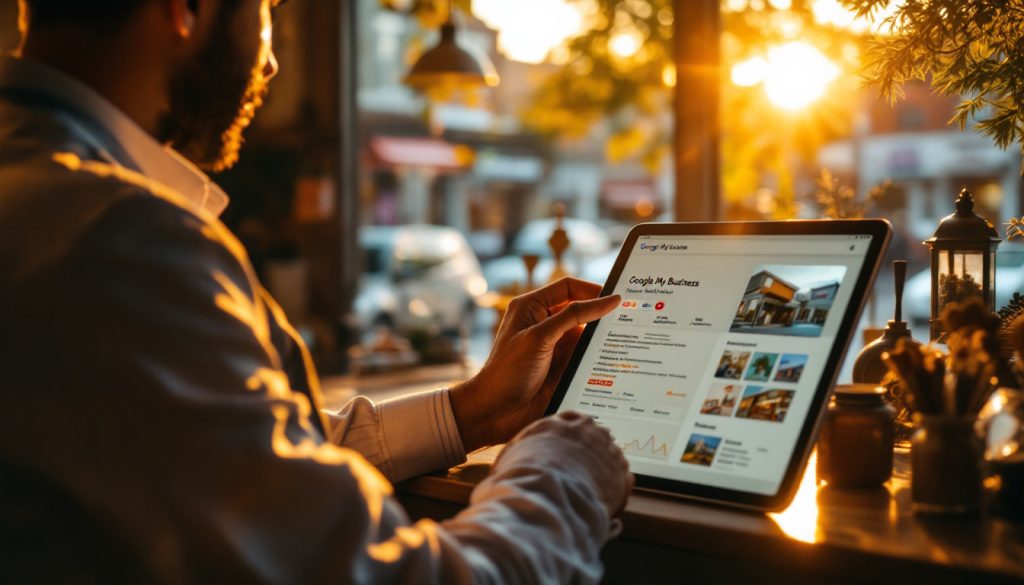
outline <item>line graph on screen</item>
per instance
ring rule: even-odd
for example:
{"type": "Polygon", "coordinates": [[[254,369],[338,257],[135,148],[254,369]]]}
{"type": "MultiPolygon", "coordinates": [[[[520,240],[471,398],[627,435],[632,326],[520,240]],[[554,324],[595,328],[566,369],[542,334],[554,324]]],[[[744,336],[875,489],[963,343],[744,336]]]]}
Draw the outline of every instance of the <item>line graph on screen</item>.
{"type": "Polygon", "coordinates": [[[599,416],[596,421],[607,428],[611,433],[615,441],[627,456],[636,456],[664,461],[668,459],[680,430],[676,425],[659,421],[639,419],[624,419],[616,417],[599,416]]]}
{"type": "Polygon", "coordinates": [[[660,441],[656,435],[652,434],[647,439],[632,439],[621,444],[623,451],[626,455],[636,455],[654,458],[664,460],[668,458],[669,444],[665,441],[660,441]]]}

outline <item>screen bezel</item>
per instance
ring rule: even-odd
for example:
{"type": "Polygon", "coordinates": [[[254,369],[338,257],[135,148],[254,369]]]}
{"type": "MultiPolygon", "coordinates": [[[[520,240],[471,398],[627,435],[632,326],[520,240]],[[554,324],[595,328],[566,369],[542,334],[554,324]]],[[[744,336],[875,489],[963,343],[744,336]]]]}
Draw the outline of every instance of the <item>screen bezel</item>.
{"type": "MultiPolygon", "coordinates": [[[[601,296],[611,295],[640,236],[744,236],[753,235],[814,236],[871,235],[870,243],[813,399],[786,468],[779,490],[774,494],[761,494],[641,474],[636,475],[636,487],[720,503],[767,511],[785,509],[794,496],[811,451],[831,390],[835,383],[843,357],[846,352],[879,268],[881,259],[891,237],[892,225],[884,219],[862,220],[805,220],[750,222],[662,223],[639,224],[631,230],[624,241],[608,278],[601,292],[601,296]]],[[[558,411],[591,341],[599,321],[594,321],[586,326],[548,405],[546,416],[558,411]]]]}

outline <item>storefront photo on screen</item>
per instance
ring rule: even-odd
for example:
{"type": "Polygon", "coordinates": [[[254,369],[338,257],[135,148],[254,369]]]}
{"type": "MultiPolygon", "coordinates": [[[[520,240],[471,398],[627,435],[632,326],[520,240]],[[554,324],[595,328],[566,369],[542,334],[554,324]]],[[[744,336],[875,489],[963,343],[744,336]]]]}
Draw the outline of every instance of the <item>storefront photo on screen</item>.
{"type": "Polygon", "coordinates": [[[747,366],[751,356],[751,352],[727,350],[723,353],[715,370],[715,377],[739,380],[747,366]]]}
{"type": "Polygon", "coordinates": [[[761,265],[756,267],[742,295],[730,329],[730,332],[802,337],[819,337],[828,318],[847,267],[841,266],[803,265],[761,265]]]}
{"type": "Polygon", "coordinates": [[[740,402],[735,417],[740,418],[776,422],[780,423],[784,421],[794,394],[794,390],[772,388],[753,385],[746,387],[740,402]]]}
{"type": "Polygon", "coordinates": [[[684,452],[681,458],[681,462],[710,467],[721,441],[721,437],[717,437],[695,433],[691,435],[684,452]]]}
{"type": "Polygon", "coordinates": [[[799,383],[808,360],[808,356],[803,354],[783,354],[774,377],[774,382],[799,383]]]}
{"type": "Polygon", "coordinates": [[[708,391],[700,409],[700,414],[705,414],[723,416],[730,416],[732,415],[742,389],[742,385],[738,384],[722,383],[716,383],[711,385],[708,391]]]}

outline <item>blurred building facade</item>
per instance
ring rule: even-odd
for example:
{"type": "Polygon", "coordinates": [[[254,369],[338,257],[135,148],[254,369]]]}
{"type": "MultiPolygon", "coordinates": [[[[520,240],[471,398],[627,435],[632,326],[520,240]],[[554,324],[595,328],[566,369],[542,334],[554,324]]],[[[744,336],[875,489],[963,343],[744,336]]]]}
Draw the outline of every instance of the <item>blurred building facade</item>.
{"type": "Polygon", "coordinates": [[[519,115],[553,65],[521,63],[504,57],[496,48],[496,32],[471,16],[459,13],[456,18],[460,45],[491,60],[502,80],[499,85],[467,99],[427,100],[401,82],[419,46],[430,47],[436,42],[436,31],[424,31],[414,16],[381,7],[379,0],[358,0],[357,8],[360,32],[358,101],[360,113],[362,173],[360,187],[364,225],[390,225],[406,223],[431,223],[452,226],[467,234],[477,253],[485,259],[503,253],[519,229],[530,219],[550,216],[553,203],[564,203],[570,216],[596,222],[630,224],[671,210],[672,178],[670,169],[654,176],[638,165],[608,165],[600,130],[586,140],[552,143],[524,129],[519,115]]]}
{"type": "Polygon", "coordinates": [[[857,121],[854,136],[825,146],[818,154],[819,164],[857,185],[858,195],[864,198],[870,190],[887,180],[891,180],[903,204],[892,215],[897,228],[908,239],[919,242],[931,236],[941,218],[953,212],[956,195],[964,186],[974,193],[979,213],[997,225],[1021,214],[1024,204],[1021,177],[1021,152],[1017,144],[1005,150],[994,145],[991,138],[969,128],[962,132],[954,125],[949,125],[959,99],[938,96],[924,83],[907,83],[906,98],[893,105],[872,95],[864,98],[861,119],[857,121]]]}

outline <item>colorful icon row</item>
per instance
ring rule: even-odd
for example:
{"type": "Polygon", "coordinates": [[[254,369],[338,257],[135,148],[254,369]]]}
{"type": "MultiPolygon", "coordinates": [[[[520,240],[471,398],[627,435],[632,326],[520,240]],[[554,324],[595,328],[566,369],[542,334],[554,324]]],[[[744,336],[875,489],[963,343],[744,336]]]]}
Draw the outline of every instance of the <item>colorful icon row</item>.
{"type": "Polygon", "coordinates": [[[623,309],[634,310],[650,310],[661,311],[666,307],[665,303],[660,301],[651,303],[653,302],[630,300],[624,300],[621,306],[623,309]]]}

